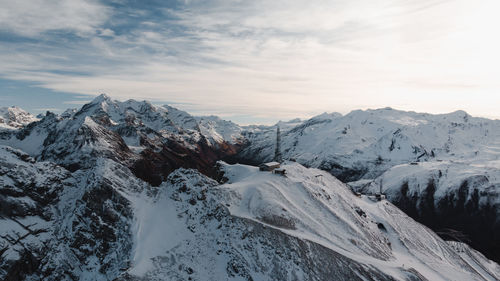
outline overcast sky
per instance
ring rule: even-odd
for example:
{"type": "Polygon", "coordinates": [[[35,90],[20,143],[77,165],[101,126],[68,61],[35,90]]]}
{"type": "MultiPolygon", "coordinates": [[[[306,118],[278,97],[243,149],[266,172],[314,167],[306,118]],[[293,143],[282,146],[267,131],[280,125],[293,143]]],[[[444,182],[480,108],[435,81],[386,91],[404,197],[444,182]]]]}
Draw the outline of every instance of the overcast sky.
{"type": "Polygon", "coordinates": [[[473,115],[500,118],[500,15],[500,0],[332,0],[328,1],[294,0],[205,1],[73,0],[0,0],[0,106],[18,105],[36,113],[48,110],[59,112],[68,107],[78,107],[100,93],[106,93],[116,99],[145,99],[157,104],[167,103],[197,115],[213,114],[241,123],[266,123],[298,117],[305,118],[327,111],[346,113],[354,109],[387,107],[423,112],[440,113],[463,109],[473,115]]]}

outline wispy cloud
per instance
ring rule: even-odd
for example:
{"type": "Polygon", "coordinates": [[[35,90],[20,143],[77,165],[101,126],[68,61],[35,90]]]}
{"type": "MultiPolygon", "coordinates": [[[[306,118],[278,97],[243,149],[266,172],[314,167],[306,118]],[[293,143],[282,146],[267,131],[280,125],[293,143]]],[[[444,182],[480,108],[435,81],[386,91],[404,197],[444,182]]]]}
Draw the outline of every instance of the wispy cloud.
{"type": "MultiPolygon", "coordinates": [[[[144,5],[131,9],[132,1],[108,6],[96,1],[59,1],[68,9],[58,12],[60,22],[52,21],[46,7],[40,15],[32,15],[18,4],[12,4],[9,9],[11,16],[4,18],[0,15],[0,24],[17,17],[26,19],[5,24],[3,28],[30,39],[22,43],[5,41],[0,44],[0,72],[5,78],[35,82],[40,86],[56,91],[92,95],[105,92],[117,98],[135,98],[178,103],[181,108],[199,113],[281,119],[304,117],[325,111],[346,111],[356,108],[390,106],[413,110],[442,112],[462,108],[474,113],[483,111],[486,106],[455,97],[481,98],[485,104],[500,103],[500,97],[494,94],[500,89],[495,69],[500,62],[500,42],[494,35],[495,28],[500,22],[494,13],[500,4],[492,0],[471,1],[459,0],[423,0],[365,1],[357,0],[317,1],[193,1],[165,6],[144,5]],[[71,31],[74,35],[59,35],[60,30],[71,31]],[[29,27],[36,22],[41,22],[37,27],[29,27]],[[429,100],[437,101],[429,106],[429,100]]],[[[52,3],[30,0],[54,8],[52,3]]]]}
{"type": "Polygon", "coordinates": [[[64,110],[59,108],[55,108],[49,107],[51,108],[37,108],[34,110],[40,111],[44,111],[44,112],[48,111],[55,112],[60,112],[64,110]]]}
{"type": "Polygon", "coordinates": [[[23,36],[35,36],[41,33],[51,31],[71,31],[81,35],[86,34],[94,34],[97,29],[106,21],[110,13],[110,8],[94,0],[24,0],[22,1],[2,1],[0,8],[0,29],[10,31],[23,36]]]}
{"type": "Polygon", "coordinates": [[[63,104],[74,105],[83,105],[88,103],[92,100],[70,100],[68,101],[64,101],[63,104]]]}

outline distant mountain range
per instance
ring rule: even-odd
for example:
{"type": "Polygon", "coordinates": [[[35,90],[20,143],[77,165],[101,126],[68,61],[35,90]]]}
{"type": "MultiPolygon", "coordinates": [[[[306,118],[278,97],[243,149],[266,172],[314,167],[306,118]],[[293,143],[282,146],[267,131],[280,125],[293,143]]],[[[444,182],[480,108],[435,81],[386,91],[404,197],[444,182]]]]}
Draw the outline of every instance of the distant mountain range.
{"type": "Polygon", "coordinates": [[[385,280],[500,280],[500,266],[487,258],[499,261],[499,187],[500,121],[472,117],[463,112],[435,115],[384,109],[352,112],[346,115],[323,114],[304,121],[298,119],[269,126],[241,126],[214,116],[197,117],[169,106],[155,106],[146,101],[117,101],[102,95],[79,109],[70,109],[59,115],[50,112],[37,118],[16,107],[0,109],[0,279],[11,280],[385,280]],[[278,125],[281,130],[281,145],[286,176],[260,171],[254,165],[273,160],[278,125]],[[393,204],[370,195],[382,191],[393,204]]]}

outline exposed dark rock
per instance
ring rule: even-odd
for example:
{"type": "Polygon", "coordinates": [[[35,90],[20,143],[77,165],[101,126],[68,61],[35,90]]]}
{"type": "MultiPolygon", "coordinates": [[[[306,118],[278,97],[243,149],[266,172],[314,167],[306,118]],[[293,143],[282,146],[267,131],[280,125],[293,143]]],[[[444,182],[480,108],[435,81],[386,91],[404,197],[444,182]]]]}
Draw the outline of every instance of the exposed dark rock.
{"type": "Polygon", "coordinates": [[[469,194],[469,181],[462,182],[456,193],[450,193],[435,202],[434,195],[436,188],[433,180],[430,180],[422,195],[413,194],[408,191],[408,182],[404,183],[401,188],[401,193],[400,197],[390,199],[393,203],[410,216],[416,220],[428,226],[437,232],[445,239],[457,240],[463,242],[460,238],[469,240],[472,247],[482,252],[490,259],[500,262],[500,222],[497,217],[497,210],[492,206],[487,204],[483,205],[479,205],[479,193],[477,189],[473,189],[471,194],[469,194]],[[456,232],[463,234],[456,236],[456,232]],[[445,229],[451,230],[451,233],[445,229]],[[455,231],[455,235],[451,234],[455,231]]]}

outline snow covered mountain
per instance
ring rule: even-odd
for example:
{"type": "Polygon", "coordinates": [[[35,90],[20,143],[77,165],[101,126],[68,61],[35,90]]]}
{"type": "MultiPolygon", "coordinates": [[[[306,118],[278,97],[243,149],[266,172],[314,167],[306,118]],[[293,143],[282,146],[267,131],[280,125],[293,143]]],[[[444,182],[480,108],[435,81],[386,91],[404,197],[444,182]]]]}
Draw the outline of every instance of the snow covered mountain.
{"type": "Polygon", "coordinates": [[[49,113],[42,119],[18,130],[0,135],[0,144],[8,145],[23,150],[39,160],[49,160],[63,166],[71,171],[75,171],[83,167],[92,167],[97,156],[105,156],[120,162],[132,169],[135,175],[155,185],[159,185],[169,173],[179,167],[195,168],[206,174],[214,173],[213,166],[217,160],[235,153],[242,140],[239,134],[239,127],[231,122],[218,119],[199,120],[185,112],[166,106],[155,106],[146,101],[140,102],[132,100],[122,102],[113,100],[105,95],[101,95],[78,110],[68,110],[60,115],[49,113]]]}
{"type": "MultiPolygon", "coordinates": [[[[402,111],[386,108],[376,110],[354,111],[344,116],[335,113],[319,115],[293,127],[285,127],[281,129],[282,152],[284,159],[293,159],[304,165],[325,170],[362,192],[387,192],[390,200],[414,218],[437,231],[444,232],[443,228],[457,230],[464,233],[473,246],[497,261],[500,261],[500,192],[498,181],[500,174],[500,121],[472,117],[462,111],[438,115],[402,111]]],[[[248,144],[236,158],[235,162],[252,163],[271,160],[274,148],[276,125],[242,133],[248,138],[248,144]]]]}
{"type": "Polygon", "coordinates": [[[500,267],[464,244],[445,242],[427,228],[417,223],[386,201],[372,202],[365,196],[358,198],[347,187],[326,172],[291,163],[284,166],[288,172],[287,177],[261,172],[250,166],[220,164],[220,175],[227,183],[221,184],[193,170],[181,168],[175,171],[157,188],[136,178],[128,168],[110,159],[99,158],[95,166],[72,173],[51,163],[37,161],[20,151],[4,146],[0,150],[2,200],[0,276],[6,280],[72,280],[323,280],[328,279],[345,280],[497,280],[500,276],[500,267]]]}
{"type": "Polygon", "coordinates": [[[30,123],[39,120],[29,113],[20,108],[14,106],[12,107],[0,107],[0,130],[19,128],[30,123]]]}
{"type": "MultiPolygon", "coordinates": [[[[400,164],[417,161],[472,159],[496,160],[500,153],[500,120],[493,120],[472,117],[462,111],[439,115],[401,111],[386,108],[376,110],[354,111],[344,116],[337,113],[319,115],[292,127],[282,128],[282,153],[285,158],[292,158],[307,166],[316,167],[326,170],[344,181],[352,181],[362,179],[373,179],[391,167],[400,164]]],[[[271,137],[276,126],[271,126],[256,132],[252,130],[245,132],[250,143],[240,154],[241,158],[260,162],[270,160],[273,156],[275,138],[271,137]]]]}
{"type": "MultiPolygon", "coordinates": [[[[102,95],[80,108],[68,110],[60,115],[48,113],[41,119],[4,130],[0,135],[0,280],[353,280],[500,280],[500,266],[462,242],[445,242],[430,229],[415,221],[386,200],[377,201],[366,195],[356,196],[349,187],[331,175],[335,170],[316,165],[328,171],[305,167],[298,163],[314,166],[335,153],[327,150],[336,147],[348,149],[348,144],[333,143],[315,157],[307,158],[326,144],[320,137],[327,137],[337,131],[323,132],[349,115],[325,114],[306,121],[281,122],[283,155],[298,162],[285,162],[286,176],[263,172],[252,166],[227,164],[218,160],[223,159],[259,162],[274,153],[275,126],[241,126],[215,117],[194,117],[175,108],[130,100],[121,103],[102,95]]],[[[485,205],[498,211],[494,147],[489,136],[498,132],[493,122],[483,118],[481,130],[468,125],[457,125],[458,129],[485,133],[485,137],[477,137],[475,144],[491,147],[472,154],[478,162],[473,167],[468,146],[464,145],[467,134],[453,131],[456,143],[450,142],[449,151],[430,148],[417,165],[403,163],[418,153],[406,151],[413,144],[419,143],[415,129],[402,128],[400,133],[410,135],[414,140],[396,138],[393,149],[407,152],[383,154],[383,162],[378,159],[380,153],[367,151],[384,147],[374,140],[385,136],[374,128],[357,132],[371,141],[364,156],[373,154],[379,165],[368,163],[366,172],[352,177],[363,180],[350,184],[368,194],[381,187],[396,204],[400,182],[404,187],[406,176],[414,175],[415,180],[408,180],[408,198],[417,200],[416,208],[421,211],[418,188],[428,174],[437,175],[436,194],[454,194],[455,184],[467,179],[467,194],[449,202],[476,202],[477,210],[483,210],[485,205]],[[467,173],[459,173],[458,158],[469,169],[467,173]],[[487,171],[487,181],[473,175],[487,171]],[[485,170],[478,164],[492,162],[485,170]],[[370,138],[370,133],[380,134],[370,138]]],[[[449,116],[426,116],[432,123],[442,119],[475,123],[477,119],[456,113],[449,116]]],[[[388,121],[384,126],[395,128],[392,119],[375,110],[379,116],[374,122],[388,121]]],[[[415,125],[401,111],[395,120],[405,120],[404,126],[415,125]]],[[[360,149],[365,140],[353,145],[360,149]]]]}

